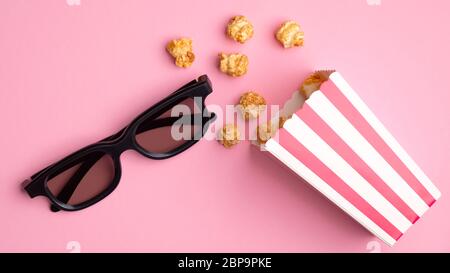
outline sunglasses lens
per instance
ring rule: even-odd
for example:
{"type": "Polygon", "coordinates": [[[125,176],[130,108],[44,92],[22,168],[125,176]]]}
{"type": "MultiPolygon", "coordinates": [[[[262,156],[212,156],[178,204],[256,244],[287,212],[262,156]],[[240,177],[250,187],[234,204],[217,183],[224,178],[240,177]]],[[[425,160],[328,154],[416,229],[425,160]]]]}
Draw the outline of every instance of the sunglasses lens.
{"type": "Polygon", "coordinates": [[[76,206],[93,199],[107,190],[111,185],[115,175],[115,171],[113,159],[109,155],[102,152],[93,152],[80,159],[75,162],[69,163],[54,174],[50,175],[47,181],[47,187],[52,195],[60,202],[69,205],[76,206]]]}
{"type": "Polygon", "coordinates": [[[166,111],[157,117],[149,117],[149,119],[141,122],[136,131],[136,142],[145,150],[152,153],[168,153],[175,150],[184,144],[193,140],[197,140],[201,137],[202,129],[202,97],[194,98],[187,98],[176,104],[170,109],[166,111]]]}

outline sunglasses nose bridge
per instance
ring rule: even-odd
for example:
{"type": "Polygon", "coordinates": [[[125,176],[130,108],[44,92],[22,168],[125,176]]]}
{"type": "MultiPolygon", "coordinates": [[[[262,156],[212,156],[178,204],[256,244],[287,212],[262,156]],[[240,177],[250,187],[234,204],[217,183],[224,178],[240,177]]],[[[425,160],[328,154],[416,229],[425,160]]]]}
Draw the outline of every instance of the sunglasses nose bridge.
{"type": "Polygon", "coordinates": [[[133,137],[129,134],[127,134],[122,137],[116,140],[110,148],[110,153],[114,155],[115,156],[120,158],[121,154],[128,150],[134,149],[133,148],[133,137]]]}
{"type": "Polygon", "coordinates": [[[123,141],[119,142],[116,151],[117,149],[117,153],[119,156],[124,152],[130,149],[130,146],[128,141],[124,142],[126,141],[123,141]]]}

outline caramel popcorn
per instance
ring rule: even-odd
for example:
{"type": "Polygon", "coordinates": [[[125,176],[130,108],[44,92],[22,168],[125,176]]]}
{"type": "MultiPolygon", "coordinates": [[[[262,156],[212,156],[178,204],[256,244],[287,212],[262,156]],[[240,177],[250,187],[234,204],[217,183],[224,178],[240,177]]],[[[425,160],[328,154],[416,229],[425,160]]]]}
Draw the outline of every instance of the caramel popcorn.
{"type": "Polygon", "coordinates": [[[218,141],[226,148],[230,148],[240,142],[240,133],[237,126],[233,124],[226,124],[219,132],[218,141]]]}
{"type": "Polygon", "coordinates": [[[318,72],[314,72],[314,73],[307,77],[303,82],[300,88],[300,89],[301,94],[306,98],[304,99],[308,99],[313,92],[320,89],[321,84],[327,80],[327,76],[322,73],[318,72]]]}
{"type": "Polygon", "coordinates": [[[166,49],[175,59],[175,63],[177,66],[185,68],[191,66],[195,59],[195,56],[192,49],[192,40],[187,38],[183,38],[176,40],[176,39],[171,41],[167,44],[166,49]]]}
{"type": "Polygon", "coordinates": [[[220,70],[225,73],[233,77],[238,77],[243,75],[246,74],[248,65],[248,58],[246,55],[242,54],[234,53],[236,54],[227,54],[221,53],[219,54],[220,62],[220,70]]]}
{"type": "Polygon", "coordinates": [[[304,33],[301,29],[299,25],[294,21],[285,21],[280,27],[276,34],[276,37],[279,42],[285,47],[283,48],[288,48],[300,46],[303,46],[304,40],[304,33]]]}
{"type": "Polygon", "coordinates": [[[284,124],[290,117],[281,116],[279,117],[278,128],[283,128],[284,124]]]}
{"type": "Polygon", "coordinates": [[[264,144],[271,138],[276,134],[277,129],[273,127],[271,121],[268,121],[268,122],[261,124],[257,127],[257,140],[259,144],[264,144]]]}
{"type": "Polygon", "coordinates": [[[255,92],[250,91],[243,94],[240,99],[239,104],[240,109],[245,120],[247,120],[258,117],[260,113],[264,111],[266,107],[266,102],[264,98],[262,96],[255,92]]]}
{"type": "Polygon", "coordinates": [[[227,34],[229,37],[242,44],[244,43],[253,36],[253,26],[248,20],[245,16],[234,16],[229,22],[227,28],[227,34]]]}

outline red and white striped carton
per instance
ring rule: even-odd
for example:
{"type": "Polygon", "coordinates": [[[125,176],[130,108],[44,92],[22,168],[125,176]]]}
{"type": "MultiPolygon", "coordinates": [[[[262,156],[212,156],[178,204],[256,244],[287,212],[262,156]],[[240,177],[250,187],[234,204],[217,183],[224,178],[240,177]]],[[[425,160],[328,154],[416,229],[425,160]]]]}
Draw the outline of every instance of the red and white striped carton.
{"type": "Polygon", "coordinates": [[[301,109],[296,111],[277,133],[277,135],[266,142],[264,149],[269,152],[379,238],[391,246],[431,207],[440,196],[440,192],[420,168],[405,151],[338,72],[333,72],[325,83],[306,100],[301,109]]]}

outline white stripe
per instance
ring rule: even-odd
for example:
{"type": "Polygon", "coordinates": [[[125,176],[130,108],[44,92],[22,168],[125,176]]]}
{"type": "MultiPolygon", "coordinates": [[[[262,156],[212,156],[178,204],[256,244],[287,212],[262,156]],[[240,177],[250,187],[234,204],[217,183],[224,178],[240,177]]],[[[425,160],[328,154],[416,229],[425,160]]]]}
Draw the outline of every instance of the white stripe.
{"type": "Polygon", "coordinates": [[[412,225],[410,221],[370,184],[323,140],[305,123],[297,115],[293,115],[289,122],[285,123],[284,128],[290,133],[323,163],[340,178],[360,196],[365,200],[399,230],[403,233],[412,225]]]}
{"type": "Polygon", "coordinates": [[[315,92],[308,102],[308,104],[336,133],[362,160],[366,162],[373,171],[400,197],[417,215],[421,216],[429,207],[423,200],[409,185],[393,168],[377,151],[338,110],[325,96],[322,92],[315,92]]]}
{"type": "Polygon", "coordinates": [[[428,177],[422,170],[412,159],[396,140],[361,99],[351,87],[343,78],[339,73],[336,72],[330,75],[330,78],[334,83],[343,93],[347,98],[364,117],[373,128],[394,152],[405,164],[433,197],[436,201],[441,195],[441,193],[428,177]]]}
{"type": "Polygon", "coordinates": [[[353,205],[319,177],[309,169],[273,139],[270,139],[265,145],[265,149],[273,155],[296,173],[316,189],[324,195],[344,211],[371,232],[392,247],[396,241],[396,240],[387,233],[353,205]]]}

